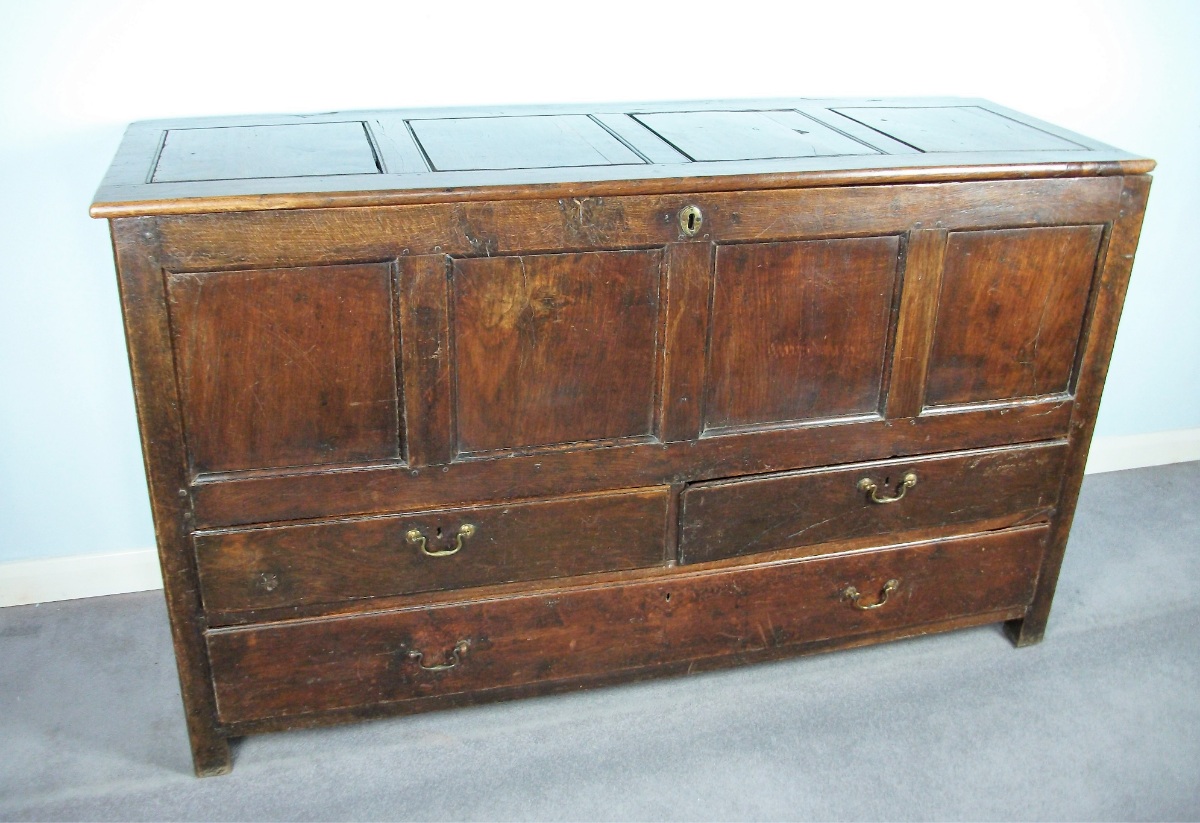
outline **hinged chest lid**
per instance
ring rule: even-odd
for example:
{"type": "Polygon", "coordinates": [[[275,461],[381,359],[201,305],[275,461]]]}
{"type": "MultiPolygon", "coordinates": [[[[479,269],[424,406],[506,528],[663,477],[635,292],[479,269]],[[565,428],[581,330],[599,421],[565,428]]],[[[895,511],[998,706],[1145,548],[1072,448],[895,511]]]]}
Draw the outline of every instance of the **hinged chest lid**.
{"type": "Polygon", "coordinates": [[[298,116],[249,116],[142,122],[131,125],[90,209],[95,217],[281,209],[540,196],[581,196],[996,178],[1143,173],[1153,168],[1153,162],[982,100],[956,99],[765,100],[761,101],[351,112],[298,116]]]}

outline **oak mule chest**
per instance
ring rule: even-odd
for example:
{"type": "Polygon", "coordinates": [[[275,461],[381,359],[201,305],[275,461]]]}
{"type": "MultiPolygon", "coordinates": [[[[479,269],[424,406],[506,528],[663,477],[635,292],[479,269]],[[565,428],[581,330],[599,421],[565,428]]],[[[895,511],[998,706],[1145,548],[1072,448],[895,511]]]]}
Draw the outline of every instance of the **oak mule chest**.
{"type": "Polygon", "coordinates": [[[132,125],[91,209],[111,224],[146,470],[195,767],[202,776],[229,770],[231,736],[536,694],[1004,621],[1017,645],[1039,641],[1046,625],[1143,215],[1153,163],[980,100],[786,100],[780,101],[347,113],[151,122],[132,125]]]}

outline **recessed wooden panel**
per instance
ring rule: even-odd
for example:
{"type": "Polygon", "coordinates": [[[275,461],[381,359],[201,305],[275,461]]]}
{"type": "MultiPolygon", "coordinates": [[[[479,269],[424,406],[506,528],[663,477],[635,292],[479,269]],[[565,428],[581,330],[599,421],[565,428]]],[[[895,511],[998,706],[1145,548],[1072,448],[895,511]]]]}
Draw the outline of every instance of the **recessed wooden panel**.
{"type": "Polygon", "coordinates": [[[661,259],[660,251],[630,251],[478,258],[455,261],[452,280],[458,446],[462,453],[653,434],[660,345],[661,259]]]}
{"type": "Polygon", "coordinates": [[[547,115],[543,116],[477,117],[413,120],[410,124],[435,171],[456,171],[644,164],[644,160],[595,121],[585,115],[547,115]]]}
{"type": "Polygon", "coordinates": [[[713,302],[708,397],[705,419],[707,428],[824,418],[872,412],[879,409],[897,270],[899,238],[881,237],[735,245],[718,249],[713,302]]]}
{"type": "Polygon", "coordinates": [[[154,183],[359,174],[379,174],[380,170],[363,122],[335,122],[248,126],[172,129],[167,132],[153,175],[154,183]]]}
{"type": "Polygon", "coordinates": [[[1103,230],[1098,226],[1083,226],[961,232],[949,234],[925,394],[925,406],[956,404],[1062,393],[1068,390],[1103,230]]]}
{"type": "Polygon", "coordinates": [[[867,154],[878,153],[876,150],[793,110],[775,111],[700,111],[636,114],[636,118],[695,161],[720,161],[867,154]]]}
{"type": "Polygon", "coordinates": [[[1044,151],[1083,149],[1080,145],[1037,128],[978,106],[884,107],[842,107],[834,111],[925,152],[1044,151]]]}
{"type": "Polygon", "coordinates": [[[168,290],[182,392],[187,444],[194,472],[204,472],[347,462],[399,457],[399,437],[390,268],[386,265],[349,265],[168,275],[168,290]]]}

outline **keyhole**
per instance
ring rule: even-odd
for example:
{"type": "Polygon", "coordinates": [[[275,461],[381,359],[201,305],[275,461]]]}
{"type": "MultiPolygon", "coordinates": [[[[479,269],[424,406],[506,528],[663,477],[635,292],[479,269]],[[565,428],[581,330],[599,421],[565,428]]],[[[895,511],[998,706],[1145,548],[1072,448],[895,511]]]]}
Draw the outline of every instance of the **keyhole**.
{"type": "Polygon", "coordinates": [[[683,208],[679,214],[679,222],[681,230],[685,236],[694,236],[699,232],[703,219],[702,214],[698,208],[692,204],[683,208]]]}

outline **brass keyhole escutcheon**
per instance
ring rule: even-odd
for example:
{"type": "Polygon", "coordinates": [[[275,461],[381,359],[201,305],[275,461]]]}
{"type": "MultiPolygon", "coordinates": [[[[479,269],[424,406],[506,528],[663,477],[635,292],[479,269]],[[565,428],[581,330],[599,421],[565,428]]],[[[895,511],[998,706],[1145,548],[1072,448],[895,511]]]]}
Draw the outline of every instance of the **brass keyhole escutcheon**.
{"type": "Polygon", "coordinates": [[[679,222],[682,233],[686,236],[691,237],[696,236],[699,232],[703,220],[703,216],[699,208],[694,205],[688,205],[679,211],[679,222]]]}

